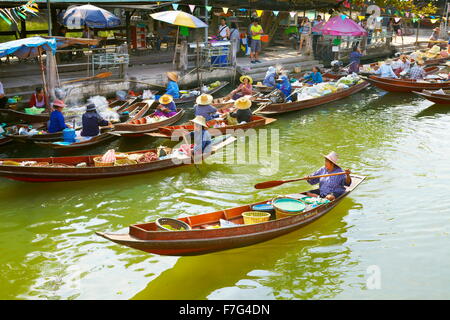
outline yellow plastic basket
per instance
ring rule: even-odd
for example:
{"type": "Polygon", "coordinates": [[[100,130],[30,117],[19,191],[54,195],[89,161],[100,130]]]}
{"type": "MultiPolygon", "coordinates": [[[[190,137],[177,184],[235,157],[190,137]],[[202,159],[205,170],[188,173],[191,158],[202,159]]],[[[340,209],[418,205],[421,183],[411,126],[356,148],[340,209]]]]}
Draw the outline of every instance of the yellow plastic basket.
{"type": "Polygon", "coordinates": [[[244,224],[248,225],[253,224],[265,222],[269,221],[271,214],[266,212],[254,211],[250,211],[242,213],[244,224]]]}

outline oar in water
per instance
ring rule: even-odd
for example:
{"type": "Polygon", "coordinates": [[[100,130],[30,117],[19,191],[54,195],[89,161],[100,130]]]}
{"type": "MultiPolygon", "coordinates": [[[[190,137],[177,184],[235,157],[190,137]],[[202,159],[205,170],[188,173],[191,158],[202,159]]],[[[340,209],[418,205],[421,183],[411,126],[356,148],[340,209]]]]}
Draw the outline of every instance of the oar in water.
{"type": "Polygon", "coordinates": [[[254,187],[257,189],[265,189],[275,187],[286,183],[298,181],[303,180],[307,180],[325,177],[333,176],[342,175],[346,174],[346,172],[339,172],[341,173],[336,173],[323,175],[307,177],[297,179],[287,180],[282,180],[268,181],[256,184],[254,187]]]}
{"type": "Polygon", "coordinates": [[[61,84],[64,84],[72,83],[76,82],[83,81],[87,80],[100,79],[106,78],[112,76],[112,72],[103,72],[105,73],[100,73],[92,77],[82,78],[74,80],[66,81],[61,84]]]}

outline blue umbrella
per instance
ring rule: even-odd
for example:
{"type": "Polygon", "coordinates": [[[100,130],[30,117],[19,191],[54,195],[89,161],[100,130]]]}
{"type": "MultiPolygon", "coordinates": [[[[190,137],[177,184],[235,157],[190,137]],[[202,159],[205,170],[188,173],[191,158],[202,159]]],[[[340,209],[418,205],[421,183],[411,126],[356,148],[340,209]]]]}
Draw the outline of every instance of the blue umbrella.
{"type": "Polygon", "coordinates": [[[63,23],[70,28],[79,28],[85,25],[91,28],[107,28],[119,26],[121,23],[120,19],[108,11],[89,4],[87,5],[77,6],[68,9],[63,17],[63,23]]]}

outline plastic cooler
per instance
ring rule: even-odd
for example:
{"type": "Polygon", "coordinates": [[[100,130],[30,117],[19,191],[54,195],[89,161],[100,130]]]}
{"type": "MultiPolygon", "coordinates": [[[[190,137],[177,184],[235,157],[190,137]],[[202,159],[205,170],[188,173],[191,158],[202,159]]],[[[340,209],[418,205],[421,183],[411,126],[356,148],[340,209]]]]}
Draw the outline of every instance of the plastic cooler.
{"type": "Polygon", "coordinates": [[[222,55],[212,55],[211,58],[211,66],[222,67],[224,67],[228,65],[228,50],[229,50],[228,46],[220,46],[222,55]]]}
{"type": "Polygon", "coordinates": [[[63,136],[64,142],[75,142],[76,140],[76,133],[74,129],[67,128],[63,130],[63,136]]]}

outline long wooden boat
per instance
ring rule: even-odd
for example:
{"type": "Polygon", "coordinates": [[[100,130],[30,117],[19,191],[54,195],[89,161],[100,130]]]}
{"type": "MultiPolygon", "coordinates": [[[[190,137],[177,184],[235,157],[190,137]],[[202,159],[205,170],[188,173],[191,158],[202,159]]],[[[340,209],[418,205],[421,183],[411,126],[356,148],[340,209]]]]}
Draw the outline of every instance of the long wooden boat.
{"type": "Polygon", "coordinates": [[[109,134],[110,129],[88,140],[71,143],[65,143],[64,141],[48,142],[38,141],[34,141],[35,144],[44,147],[46,147],[58,150],[77,150],[85,148],[94,146],[116,138],[116,136],[109,134]]]}
{"type": "Polygon", "coordinates": [[[292,102],[282,103],[276,103],[261,105],[259,109],[254,112],[258,114],[271,115],[278,114],[295,111],[306,109],[322,105],[327,103],[345,98],[360,91],[364,89],[370,85],[366,80],[362,82],[354,85],[346,89],[340,90],[336,92],[316,98],[305,100],[292,102]]]}
{"type": "MultiPolygon", "coordinates": [[[[214,119],[207,122],[209,128],[208,130],[212,136],[216,136],[226,134],[233,134],[240,131],[244,131],[249,129],[267,125],[276,121],[277,119],[262,117],[264,116],[253,115],[251,121],[251,122],[242,124],[221,126],[219,127],[213,127],[218,124],[225,123],[225,120],[216,120],[214,119]]],[[[188,123],[183,125],[173,126],[167,126],[159,128],[159,132],[151,136],[162,138],[166,138],[171,139],[177,135],[177,132],[181,132],[183,130],[191,132],[194,131],[194,125],[188,123]]]]}
{"type": "MultiPolygon", "coordinates": [[[[439,71],[441,68],[437,66],[427,66],[429,67],[425,67],[424,70],[426,75],[431,75],[439,71]]],[[[374,75],[373,73],[363,72],[358,73],[362,76],[366,76],[368,77],[374,75]]],[[[372,63],[374,64],[370,64],[370,66],[373,66],[378,64],[376,63],[372,63]]],[[[390,80],[398,80],[393,78],[390,80]]]]}
{"type": "Polygon", "coordinates": [[[2,146],[13,141],[14,140],[10,138],[5,136],[0,136],[0,146],[2,146]]]}
{"type": "Polygon", "coordinates": [[[383,90],[390,92],[409,92],[418,91],[429,90],[450,89],[450,81],[435,82],[427,81],[418,81],[409,79],[405,80],[384,78],[372,75],[371,77],[364,78],[373,85],[383,90]]]}
{"type": "Polygon", "coordinates": [[[135,137],[142,136],[146,133],[158,130],[161,127],[170,125],[178,121],[184,116],[185,110],[181,108],[177,109],[177,113],[173,116],[164,120],[152,123],[146,123],[147,119],[145,117],[125,123],[114,125],[114,131],[109,133],[111,134],[123,136],[128,137],[135,137]]]}
{"type": "MultiPolygon", "coordinates": [[[[25,142],[54,142],[59,141],[63,139],[63,134],[61,130],[60,132],[50,133],[45,133],[32,135],[4,134],[8,137],[18,141],[25,142]]],[[[131,102],[131,100],[125,103],[122,102],[122,106],[124,107],[123,111],[129,111],[131,119],[126,121],[132,121],[137,120],[143,117],[147,113],[151,106],[151,103],[145,102],[135,103],[130,106],[125,106],[131,102]]],[[[39,126],[33,126],[37,129],[45,129],[46,125],[42,124],[39,126]]],[[[105,128],[101,128],[102,133],[108,130],[105,128]]]]}
{"type": "MultiPolygon", "coordinates": [[[[137,174],[177,167],[190,164],[190,157],[186,156],[174,158],[159,159],[155,161],[144,163],[116,166],[98,167],[94,166],[94,158],[102,155],[94,155],[90,156],[57,157],[43,158],[16,158],[0,159],[0,176],[14,180],[30,182],[47,182],[70,181],[92,179],[107,178],[137,174]],[[20,163],[27,161],[34,161],[42,163],[47,163],[51,166],[35,166],[5,165],[4,161],[20,163]],[[79,164],[85,162],[87,167],[75,167],[79,164]]],[[[235,141],[235,137],[224,137],[213,141],[212,154],[235,141]]],[[[127,154],[136,153],[144,154],[150,152],[157,153],[156,149],[134,151],[127,154]]]]}
{"type": "MultiPolygon", "coordinates": [[[[250,225],[243,224],[242,212],[252,211],[252,205],[267,203],[268,200],[252,204],[194,216],[185,217],[177,219],[189,224],[192,230],[184,231],[159,231],[154,222],[131,225],[128,234],[112,234],[100,232],[96,232],[96,234],[116,243],[149,253],[164,255],[182,256],[189,255],[197,255],[246,246],[269,240],[294,231],[320,218],[330,211],[358,186],[366,177],[353,175],[351,187],[347,187],[346,192],[334,201],[310,209],[300,214],[250,225]],[[220,218],[238,225],[235,226],[218,228],[208,228],[220,225],[220,218]]],[[[289,197],[300,199],[306,196],[306,193],[301,194],[289,195],[289,197]]]]}
{"type": "MultiPolygon", "coordinates": [[[[195,102],[197,96],[192,96],[190,97],[181,98],[177,99],[174,99],[175,104],[177,105],[181,105],[195,102]]],[[[213,95],[225,87],[229,84],[229,82],[223,81],[222,81],[219,86],[216,87],[211,89],[206,92],[208,94],[213,95]]],[[[201,88],[195,88],[193,89],[187,91],[201,91],[201,88]]]]}
{"type": "Polygon", "coordinates": [[[432,91],[424,90],[421,92],[413,91],[413,93],[419,96],[437,104],[450,104],[450,94],[447,93],[443,94],[439,94],[432,91]]]}
{"type": "Polygon", "coordinates": [[[131,105],[120,108],[117,112],[128,112],[129,114],[129,119],[124,123],[127,123],[140,119],[146,115],[146,114],[151,108],[155,103],[155,101],[153,100],[144,100],[144,101],[132,103],[131,105]]]}
{"type": "Polygon", "coordinates": [[[25,112],[9,108],[7,109],[0,109],[0,116],[5,118],[7,122],[15,120],[21,120],[28,123],[34,123],[47,122],[50,118],[50,116],[48,112],[44,112],[40,114],[29,114],[25,112]]]}

